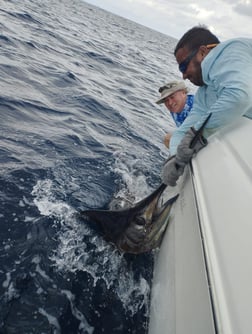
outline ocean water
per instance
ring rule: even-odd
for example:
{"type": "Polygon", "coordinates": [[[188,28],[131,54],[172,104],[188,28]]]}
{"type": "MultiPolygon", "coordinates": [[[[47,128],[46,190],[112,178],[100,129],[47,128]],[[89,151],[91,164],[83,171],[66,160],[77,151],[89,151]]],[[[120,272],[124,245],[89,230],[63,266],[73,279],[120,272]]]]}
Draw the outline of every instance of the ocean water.
{"type": "Polygon", "coordinates": [[[168,153],[163,144],[163,135],[174,126],[166,111],[155,104],[158,94],[158,88],[168,80],[178,78],[177,67],[172,53],[176,41],[172,38],[92,6],[80,0],[66,1],[2,0],[0,8],[0,170],[0,333],[38,334],[57,333],[67,334],[116,333],[147,333],[153,264],[155,251],[140,255],[121,254],[112,245],[105,242],[95,228],[74,218],[76,211],[92,208],[108,208],[112,200],[130,198],[133,203],[149,194],[160,182],[160,169],[168,153]]]}

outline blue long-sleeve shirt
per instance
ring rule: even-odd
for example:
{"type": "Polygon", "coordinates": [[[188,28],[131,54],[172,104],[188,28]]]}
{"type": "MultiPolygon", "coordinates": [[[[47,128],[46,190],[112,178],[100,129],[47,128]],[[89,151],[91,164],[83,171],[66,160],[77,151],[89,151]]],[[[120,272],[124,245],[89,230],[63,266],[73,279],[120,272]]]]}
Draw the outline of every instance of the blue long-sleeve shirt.
{"type": "Polygon", "coordinates": [[[200,87],[195,94],[193,107],[189,115],[180,127],[176,129],[171,138],[170,149],[171,155],[176,154],[177,147],[187,130],[192,126],[197,130],[202,124],[209,113],[213,113],[205,129],[204,133],[205,137],[214,132],[219,128],[236,120],[242,116],[246,116],[252,119],[252,39],[244,38],[239,38],[220,43],[215,48],[211,50],[201,63],[203,81],[204,85],[200,87]]]}

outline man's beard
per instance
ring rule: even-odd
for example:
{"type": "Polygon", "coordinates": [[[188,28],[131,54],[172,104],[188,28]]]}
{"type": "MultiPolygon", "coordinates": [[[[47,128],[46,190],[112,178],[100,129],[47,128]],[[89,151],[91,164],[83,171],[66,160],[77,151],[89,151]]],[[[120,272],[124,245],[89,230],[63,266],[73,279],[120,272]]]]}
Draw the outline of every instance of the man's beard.
{"type": "Polygon", "coordinates": [[[196,75],[191,77],[189,76],[188,78],[194,85],[199,86],[203,86],[204,84],[203,80],[202,75],[201,63],[196,61],[194,63],[195,69],[195,73],[197,73],[197,77],[196,75]]]}

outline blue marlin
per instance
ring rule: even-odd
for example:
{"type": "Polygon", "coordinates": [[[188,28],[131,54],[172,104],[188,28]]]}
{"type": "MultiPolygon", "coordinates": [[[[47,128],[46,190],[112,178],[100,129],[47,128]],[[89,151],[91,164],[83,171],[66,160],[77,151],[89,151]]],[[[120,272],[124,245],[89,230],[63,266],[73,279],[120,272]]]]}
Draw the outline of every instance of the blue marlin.
{"type": "Polygon", "coordinates": [[[100,227],[104,235],[105,240],[113,243],[120,251],[130,253],[137,254],[150,251],[150,250],[159,246],[161,242],[164,232],[168,223],[170,211],[173,204],[179,195],[174,196],[163,204],[160,203],[162,194],[166,188],[166,184],[161,184],[157,189],[148,196],[137,203],[132,207],[119,210],[86,210],[80,212],[81,217],[97,223],[100,227]]]}
{"type": "MultiPolygon", "coordinates": [[[[160,202],[163,193],[167,186],[165,184],[161,184],[155,191],[132,207],[119,210],[88,210],[80,212],[81,217],[96,222],[102,229],[105,239],[115,244],[120,251],[136,254],[146,252],[160,245],[163,235],[169,220],[171,209],[179,194],[177,194],[161,205],[160,202]]],[[[211,117],[211,112],[197,131],[193,128],[192,128],[194,135],[190,143],[189,148],[194,148],[199,139],[207,145],[207,141],[202,135],[205,126],[211,117]]]]}

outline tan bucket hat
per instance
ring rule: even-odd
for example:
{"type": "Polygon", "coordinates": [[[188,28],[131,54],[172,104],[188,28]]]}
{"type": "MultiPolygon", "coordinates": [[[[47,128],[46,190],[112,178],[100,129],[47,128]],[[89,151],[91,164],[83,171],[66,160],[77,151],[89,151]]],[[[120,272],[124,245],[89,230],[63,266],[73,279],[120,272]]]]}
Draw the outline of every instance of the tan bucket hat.
{"type": "Polygon", "coordinates": [[[182,90],[187,90],[187,88],[184,82],[185,81],[172,81],[174,82],[170,82],[161,87],[160,86],[159,92],[161,93],[161,97],[155,102],[158,104],[164,103],[165,99],[170,95],[177,91],[182,90]]]}

